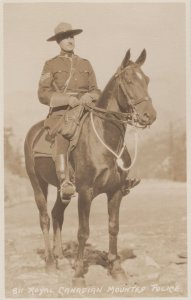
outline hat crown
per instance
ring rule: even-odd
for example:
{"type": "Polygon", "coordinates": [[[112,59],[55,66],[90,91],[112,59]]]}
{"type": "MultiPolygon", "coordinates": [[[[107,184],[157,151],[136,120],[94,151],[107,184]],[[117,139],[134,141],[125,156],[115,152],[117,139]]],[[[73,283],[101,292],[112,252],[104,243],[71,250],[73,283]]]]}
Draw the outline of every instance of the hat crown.
{"type": "Polygon", "coordinates": [[[55,33],[56,34],[57,34],[65,32],[72,30],[72,28],[71,24],[62,22],[63,23],[59,23],[56,27],[54,31],[55,33]]]}

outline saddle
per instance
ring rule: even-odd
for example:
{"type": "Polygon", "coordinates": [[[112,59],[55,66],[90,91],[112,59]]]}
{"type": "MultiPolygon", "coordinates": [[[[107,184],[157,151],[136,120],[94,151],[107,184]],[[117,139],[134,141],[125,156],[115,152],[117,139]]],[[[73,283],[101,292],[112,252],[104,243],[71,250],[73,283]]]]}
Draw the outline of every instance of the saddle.
{"type": "Polygon", "coordinates": [[[59,133],[60,134],[67,139],[72,140],[78,126],[79,126],[80,120],[82,116],[84,111],[84,107],[80,105],[70,109],[64,110],[56,112],[51,115],[45,120],[44,125],[45,129],[48,129],[48,132],[51,138],[54,139],[55,135],[59,133]]]}
{"type": "Polygon", "coordinates": [[[34,157],[43,157],[41,156],[50,157],[54,157],[54,139],[57,133],[60,133],[66,139],[70,140],[70,146],[68,150],[71,152],[76,146],[78,142],[82,127],[83,124],[88,114],[88,113],[83,106],[78,106],[70,110],[61,111],[55,114],[49,116],[44,122],[44,127],[38,132],[33,145],[33,149],[34,157]]]}

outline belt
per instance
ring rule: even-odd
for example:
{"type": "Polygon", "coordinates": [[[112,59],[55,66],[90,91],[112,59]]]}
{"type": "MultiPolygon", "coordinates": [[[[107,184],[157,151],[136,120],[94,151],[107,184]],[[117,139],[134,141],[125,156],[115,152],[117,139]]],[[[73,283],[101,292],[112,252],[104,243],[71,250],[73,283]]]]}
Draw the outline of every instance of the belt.
{"type": "Polygon", "coordinates": [[[70,105],[63,105],[65,106],[61,106],[50,108],[50,112],[48,113],[52,114],[50,113],[55,112],[61,110],[67,110],[69,106],[70,105]]]}

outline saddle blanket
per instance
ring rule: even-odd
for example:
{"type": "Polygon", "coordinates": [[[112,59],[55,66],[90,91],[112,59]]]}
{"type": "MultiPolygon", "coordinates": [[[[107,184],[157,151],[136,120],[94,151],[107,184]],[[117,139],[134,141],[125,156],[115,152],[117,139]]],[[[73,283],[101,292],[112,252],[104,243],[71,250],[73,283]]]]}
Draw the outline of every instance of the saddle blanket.
{"type": "Polygon", "coordinates": [[[54,144],[50,142],[47,138],[47,132],[43,127],[39,133],[38,138],[37,136],[36,141],[33,147],[33,151],[34,157],[42,157],[42,156],[46,157],[50,157],[54,156],[54,144]]]}

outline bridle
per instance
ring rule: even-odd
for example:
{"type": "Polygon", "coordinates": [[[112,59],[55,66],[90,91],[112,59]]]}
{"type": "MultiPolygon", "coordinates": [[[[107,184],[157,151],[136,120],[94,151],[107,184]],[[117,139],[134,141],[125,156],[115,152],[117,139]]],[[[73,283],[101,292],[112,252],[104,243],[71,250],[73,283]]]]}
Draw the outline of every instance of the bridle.
{"type": "Polygon", "coordinates": [[[149,125],[140,124],[139,119],[139,115],[136,111],[136,106],[141,103],[145,101],[152,101],[150,97],[146,96],[138,99],[136,99],[126,91],[126,89],[124,85],[123,79],[121,75],[122,74],[130,67],[128,66],[124,68],[119,67],[117,71],[114,75],[114,79],[117,81],[118,87],[118,98],[119,96],[119,89],[120,87],[125,96],[131,109],[131,112],[116,112],[90,105],[85,105],[86,110],[90,111],[92,114],[97,116],[103,119],[125,125],[130,125],[136,128],[140,128],[143,129],[147,127],[149,125]]]}
{"type": "MultiPolygon", "coordinates": [[[[133,122],[132,126],[143,128],[147,127],[147,125],[140,125],[139,121],[139,115],[136,111],[136,106],[140,104],[145,101],[152,101],[152,99],[148,96],[142,97],[137,99],[135,98],[129,93],[127,91],[124,84],[124,81],[121,75],[128,69],[129,69],[129,65],[124,68],[122,70],[120,66],[114,76],[117,82],[118,86],[118,96],[119,94],[119,89],[120,87],[122,91],[126,98],[128,102],[128,104],[131,108],[132,109],[133,119],[132,117],[133,122]],[[139,125],[137,125],[138,123],[139,125]]],[[[119,96],[118,97],[119,99],[119,96]]]]}

